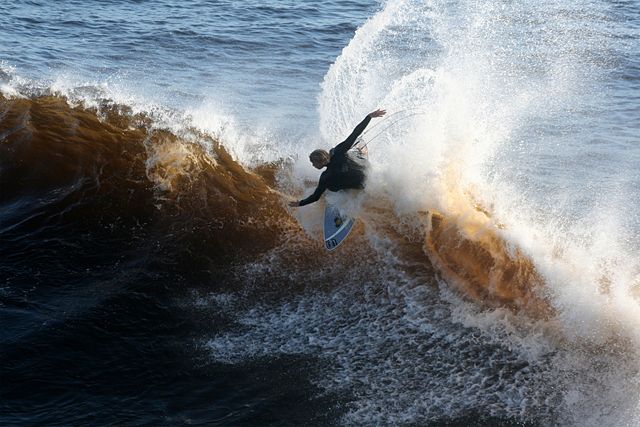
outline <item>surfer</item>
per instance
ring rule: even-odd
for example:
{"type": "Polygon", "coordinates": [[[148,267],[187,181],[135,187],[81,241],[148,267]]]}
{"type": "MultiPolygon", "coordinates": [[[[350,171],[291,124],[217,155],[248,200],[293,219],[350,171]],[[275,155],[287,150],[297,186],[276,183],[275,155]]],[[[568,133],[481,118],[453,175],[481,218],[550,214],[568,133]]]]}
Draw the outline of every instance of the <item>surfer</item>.
{"type": "Polygon", "coordinates": [[[353,147],[357,139],[367,126],[372,118],[380,117],[385,115],[387,111],[380,109],[368,114],[361,123],[358,124],[347,138],[328,152],[322,149],[315,150],[308,156],[314,167],[318,169],[327,168],[321,175],[316,189],[310,196],[302,200],[289,202],[289,206],[293,207],[302,206],[316,202],[324,192],[327,189],[334,192],[346,189],[363,189],[366,177],[365,172],[365,166],[360,162],[348,155],[348,151],[353,147]]]}

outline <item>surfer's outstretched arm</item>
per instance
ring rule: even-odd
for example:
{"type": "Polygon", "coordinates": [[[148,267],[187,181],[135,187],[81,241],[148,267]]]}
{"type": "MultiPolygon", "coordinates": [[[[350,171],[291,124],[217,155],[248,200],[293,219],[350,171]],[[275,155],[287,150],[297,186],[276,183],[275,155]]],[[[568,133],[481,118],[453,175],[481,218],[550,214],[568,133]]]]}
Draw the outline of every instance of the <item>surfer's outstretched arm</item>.
{"type": "Polygon", "coordinates": [[[349,136],[342,142],[336,146],[333,150],[332,155],[340,154],[346,153],[354,144],[359,136],[360,136],[367,126],[372,118],[379,117],[383,116],[387,112],[385,110],[379,109],[375,111],[370,113],[357,125],[349,136]]]}
{"type": "Polygon", "coordinates": [[[313,194],[303,200],[290,202],[289,206],[293,207],[302,206],[316,202],[324,192],[326,190],[326,186],[324,184],[321,180],[313,194]]]}

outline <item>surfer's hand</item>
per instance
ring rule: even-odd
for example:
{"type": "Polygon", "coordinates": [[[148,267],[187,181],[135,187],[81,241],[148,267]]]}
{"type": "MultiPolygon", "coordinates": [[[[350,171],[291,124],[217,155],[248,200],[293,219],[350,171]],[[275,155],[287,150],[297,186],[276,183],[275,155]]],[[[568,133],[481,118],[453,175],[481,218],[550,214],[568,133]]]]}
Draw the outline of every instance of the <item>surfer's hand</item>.
{"type": "Polygon", "coordinates": [[[299,201],[295,200],[297,201],[291,201],[287,204],[291,207],[299,207],[299,201]]]}
{"type": "Polygon", "coordinates": [[[369,117],[374,118],[383,116],[386,114],[386,110],[381,109],[377,109],[376,111],[369,113],[369,117]]]}

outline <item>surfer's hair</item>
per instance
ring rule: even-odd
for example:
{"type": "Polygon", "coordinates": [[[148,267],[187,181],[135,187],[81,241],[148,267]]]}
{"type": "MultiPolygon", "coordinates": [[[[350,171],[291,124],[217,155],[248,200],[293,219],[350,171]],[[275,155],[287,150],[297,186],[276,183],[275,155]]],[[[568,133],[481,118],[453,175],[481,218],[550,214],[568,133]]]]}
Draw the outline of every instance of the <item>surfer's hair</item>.
{"type": "Polygon", "coordinates": [[[325,150],[321,149],[317,149],[310,153],[309,158],[311,162],[329,163],[330,159],[330,153],[325,150]]]}

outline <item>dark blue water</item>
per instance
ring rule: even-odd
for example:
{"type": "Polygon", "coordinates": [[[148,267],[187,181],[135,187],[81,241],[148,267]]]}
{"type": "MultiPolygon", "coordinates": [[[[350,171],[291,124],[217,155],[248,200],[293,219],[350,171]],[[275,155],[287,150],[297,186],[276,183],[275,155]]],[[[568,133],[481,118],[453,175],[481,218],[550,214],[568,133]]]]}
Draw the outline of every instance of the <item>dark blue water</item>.
{"type": "Polygon", "coordinates": [[[72,86],[103,83],[120,87],[130,95],[171,106],[191,106],[202,100],[212,100],[251,120],[274,119],[290,116],[294,119],[307,118],[313,114],[318,85],[328,66],[352,37],[355,30],[379,6],[374,2],[306,2],[285,1],[263,2],[202,1],[122,2],[85,1],[35,2],[7,3],[0,6],[3,45],[0,56],[7,64],[18,68],[21,76],[44,80],[62,80],[72,86]]]}

